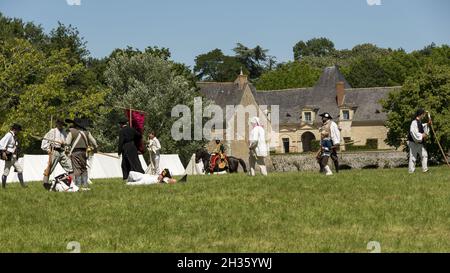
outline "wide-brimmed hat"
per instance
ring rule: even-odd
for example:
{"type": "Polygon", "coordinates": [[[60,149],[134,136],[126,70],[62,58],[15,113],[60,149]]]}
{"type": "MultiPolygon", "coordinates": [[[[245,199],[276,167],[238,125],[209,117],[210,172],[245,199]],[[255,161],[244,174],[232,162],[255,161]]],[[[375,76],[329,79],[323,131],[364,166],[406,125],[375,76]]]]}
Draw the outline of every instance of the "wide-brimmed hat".
{"type": "Polygon", "coordinates": [[[120,125],[125,124],[126,124],[130,121],[126,118],[124,117],[118,119],[118,124],[122,124],[120,125]]]}
{"type": "Polygon", "coordinates": [[[418,108],[420,109],[417,109],[415,116],[416,117],[420,116],[426,112],[423,108],[418,108]]]}
{"type": "Polygon", "coordinates": [[[70,123],[81,129],[86,130],[87,127],[89,126],[88,121],[89,120],[78,118],[74,118],[76,119],[66,119],[65,121],[66,123],[70,123]]]}
{"type": "Polygon", "coordinates": [[[319,115],[320,116],[328,119],[332,119],[332,116],[327,112],[325,112],[319,115]]]}
{"type": "Polygon", "coordinates": [[[14,123],[11,127],[12,130],[22,131],[22,126],[20,124],[16,123],[14,123]]]}
{"type": "Polygon", "coordinates": [[[250,118],[249,123],[251,124],[255,124],[259,126],[260,124],[260,120],[259,118],[255,116],[255,117],[250,118]]]}
{"type": "Polygon", "coordinates": [[[56,119],[55,124],[60,124],[64,126],[68,124],[62,119],[56,119]]]}

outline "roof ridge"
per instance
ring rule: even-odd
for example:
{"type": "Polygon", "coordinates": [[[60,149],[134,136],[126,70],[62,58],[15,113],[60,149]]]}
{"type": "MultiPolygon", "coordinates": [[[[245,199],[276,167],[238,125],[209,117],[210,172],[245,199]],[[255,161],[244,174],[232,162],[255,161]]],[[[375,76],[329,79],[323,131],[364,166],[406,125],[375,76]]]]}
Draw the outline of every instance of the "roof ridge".
{"type": "Polygon", "coordinates": [[[391,86],[383,87],[379,86],[381,87],[373,87],[357,88],[346,88],[345,91],[358,91],[362,90],[364,91],[376,89],[393,89],[402,88],[402,86],[391,86]]]}
{"type": "Polygon", "coordinates": [[[198,84],[234,84],[234,82],[223,82],[207,81],[199,81],[195,83],[198,84]]]}
{"type": "Polygon", "coordinates": [[[257,88],[257,93],[273,92],[288,91],[293,91],[298,90],[305,91],[303,90],[313,89],[313,87],[303,87],[301,88],[294,88],[280,89],[264,90],[258,90],[257,88]]]}

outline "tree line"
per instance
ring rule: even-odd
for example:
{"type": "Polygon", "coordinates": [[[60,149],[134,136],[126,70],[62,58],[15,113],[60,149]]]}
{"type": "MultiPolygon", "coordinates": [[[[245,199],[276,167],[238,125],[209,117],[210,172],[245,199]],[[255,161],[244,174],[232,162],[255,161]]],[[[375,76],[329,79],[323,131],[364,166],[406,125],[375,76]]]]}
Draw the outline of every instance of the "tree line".
{"type": "Polygon", "coordinates": [[[28,153],[39,153],[40,143],[32,135],[43,135],[49,128],[51,119],[82,117],[91,120],[93,130],[103,151],[111,152],[116,150],[118,129],[116,120],[124,114],[122,107],[132,106],[147,112],[145,128],[155,130],[164,145],[162,153],[179,153],[184,163],[188,160],[193,151],[204,143],[203,141],[175,142],[170,136],[170,128],[175,120],[171,118],[171,108],[177,104],[192,104],[194,96],[200,96],[196,81],[233,81],[241,71],[247,75],[258,90],[273,90],[314,86],[323,68],[332,65],[339,65],[341,71],[353,87],[403,86],[401,91],[392,94],[382,103],[388,115],[387,125],[390,130],[386,142],[397,147],[403,144],[410,117],[417,107],[425,107],[435,115],[435,125],[441,142],[448,149],[450,145],[450,128],[445,121],[450,119],[450,49],[448,45],[437,46],[433,44],[409,53],[401,49],[380,48],[372,44],[357,45],[351,49],[336,50],[333,42],[326,38],[316,38],[306,41],[300,41],[293,46],[293,60],[283,63],[277,63],[276,58],[270,55],[268,50],[258,45],[254,49],[237,42],[233,56],[225,55],[219,48],[197,56],[192,70],[185,65],[171,60],[171,50],[154,46],[141,50],[130,47],[113,50],[110,55],[100,59],[91,57],[85,41],[75,27],[58,23],[57,27],[47,33],[38,25],[0,14],[0,94],[3,102],[0,106],[0,133],[5,133],[13,122],[20,122],[25,129],[22,135],[22,151],[28,153]]]}

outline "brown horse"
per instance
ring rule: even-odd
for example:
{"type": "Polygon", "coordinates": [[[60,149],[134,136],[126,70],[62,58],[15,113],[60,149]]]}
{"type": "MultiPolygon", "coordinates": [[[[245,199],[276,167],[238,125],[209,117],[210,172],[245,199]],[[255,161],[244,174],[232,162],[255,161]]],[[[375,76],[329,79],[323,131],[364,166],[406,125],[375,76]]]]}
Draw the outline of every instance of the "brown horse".
{"type": "MultiPolygon", "coordinates": [[[[233,156],[227,156],[228,162],[228,168],[224,169],[220,169],[217,163],[214,169],[214,172],[219,172],[226,171],[230,173],[237,173],[238,171],[239,164],[242,166],[244,173],[247,173],[247,169],[244,160],[241,159],[233,156]]],[[[205,173],[211,173],[210,171],[210,167],[211,155],[207,150],[206,148],[201,148],[196,151],[196,157],[195,161],[197,165],[201,160],[203,162],[204,170],[205,173]]]]}

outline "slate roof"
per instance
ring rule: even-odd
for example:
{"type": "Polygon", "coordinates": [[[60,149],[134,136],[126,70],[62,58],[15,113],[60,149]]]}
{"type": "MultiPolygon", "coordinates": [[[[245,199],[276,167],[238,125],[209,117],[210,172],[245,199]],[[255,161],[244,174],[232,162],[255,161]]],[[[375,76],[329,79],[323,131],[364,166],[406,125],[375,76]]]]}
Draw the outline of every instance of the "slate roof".
{"type": "Polygon", "coordinates": [[[197,82],[197,85],[200,89],[200,93],[207,98],[213,101],[223,109],[225,109],[226,105],[238,105],[240,102],[244,91],[240,89],[238,83],[228,82],[223,83],[215,82],[197,82]]]}
{"type": "Polygon", "coordinates": [[[364,88],[346,89],[345,91],[344,104],[347,104],[356,106],[355,113],[352,121],[385,121],[387,117],[386,113],[382,111],[382,107],[379,100],[386,98],[390,92],[401,89],[401,87],[397,86],[395,87],[384,87],[364,88]]]}

